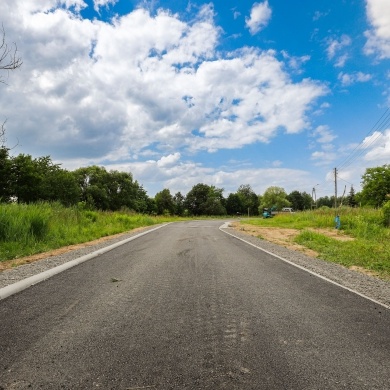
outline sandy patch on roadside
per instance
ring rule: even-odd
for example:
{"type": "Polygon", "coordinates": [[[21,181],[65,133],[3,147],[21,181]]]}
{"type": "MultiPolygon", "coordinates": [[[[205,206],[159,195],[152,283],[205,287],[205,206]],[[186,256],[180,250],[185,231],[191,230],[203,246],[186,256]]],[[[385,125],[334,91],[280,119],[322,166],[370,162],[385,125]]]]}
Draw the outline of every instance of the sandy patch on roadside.
{"type": "MultiPolygon", "coordinates": [[[[297,229],[256,226],[238,222],[233,222],[229,225],[236,230],[266,240],[293,250],[302,252],[311,257],[318,257],[318,253],[294,242],[294,239],[301,231],[297,229]]],[[[348,241],[353,240],[353,238],[343,234],[339,231],[335,229],[307,229],[341,241],[348,241]]]]}
{"type": "MultiPolygon", "coordinates": [[[[285,247],[289,249],[301,252],[312,257],[318,257],[318,253],[301,245],[297,244],[293,242],[294,238],[300,233],[300,230],[296,229],[256,226],[238,222],[232,222],[228,225],[236,230],[265,240],[285,247]]],[[[338,230],[334,229],[325,229],[321,228],[315,229],[313,228],[308,230],[325,235],[334,239],[342,241],[351,241],[355,239],[338,230]]],[[[350,266],[348,269],[370,276],[379,278],[383,278],[381,275],[374,271],[358,266],[350,266]]]]}

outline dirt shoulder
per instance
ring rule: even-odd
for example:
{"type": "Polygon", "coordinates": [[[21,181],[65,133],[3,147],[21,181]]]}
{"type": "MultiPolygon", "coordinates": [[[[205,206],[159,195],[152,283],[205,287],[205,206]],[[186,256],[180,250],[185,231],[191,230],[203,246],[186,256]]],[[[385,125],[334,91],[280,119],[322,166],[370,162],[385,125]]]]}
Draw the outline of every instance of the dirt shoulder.
{"type": "MultiPolygon", "coordinates": [[[[294,238],[301,232],[299,229],[284,228],[255,226],[250,224],[246,224],[241,222],[233,222],[229,225],[236,230],[241,231],[247,234],[266,240],[293,250],[302,252],[313,257],[318,257],[318,253],[294,242],[294,238]]],[[[334,239],[342,241],[349,241],[355,238],[346,235],[335,229],[307,229],[324,235],[325,235],[334,239]]]]}
{"type": "MultiPolygon", "coordinates": [[[[229,226],[236,230],[250,235],[276,244],[292,250],[301,252],[308,256],[317,258],[319,256],[318,252],[305,247],[294,242],[294,238],[301,232],[299,229],[282,228],[274,227],[266,227],[256,226],[239,222],[231,222],[229,226]]],[[[351,241],[355,239],[335,229],[319,229],[311,228],[306,230],[308,230],[342,241],[351,241]]],[[[351,266],[350,269],[371,276],[378,277],[378,274],[374,272],[358,266],[351,266]]]]}
{"type": "Polygon", "coordinates": [[[295,229],[284,228],[268,227],[263,227],[237,222],[233,222],[229,225],[234,229],[259,238],[266,240],[293,250],[302,252],[308,255],[313,257],[317,257],[318,253],[305,247],[298,244],[294,243],[294,238],[299,234],[299,230],[295,229]]]}

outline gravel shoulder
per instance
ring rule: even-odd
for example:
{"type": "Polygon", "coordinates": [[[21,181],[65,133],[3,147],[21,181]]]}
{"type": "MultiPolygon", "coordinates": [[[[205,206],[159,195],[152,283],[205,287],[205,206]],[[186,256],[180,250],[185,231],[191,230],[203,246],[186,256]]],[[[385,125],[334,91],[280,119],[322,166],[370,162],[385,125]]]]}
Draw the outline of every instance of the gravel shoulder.
{"type": "Polygon", "coordinates": [[[374,300],[390,308],[390,282],[380,279],[375,276],[362,273],[357,270],[353,270],[337,264],[328,262],[318,258],[311,256],[302,252],[302,248],[289,249],[284,246],[276,244],[264,239],[253,236],[250,231],[242,230],[233,222],[229,227],[222,229],[227,232],[256,246],[283,258],[308,270],[318,274],[330,280],[357,292],[374,300]]]}
{"type": "MultiPolygon", "coordinates": [[[[390,308],[390,282],[382,280],[372,275],[367,275],[357,271],[346,268],[337,264],[327,262],[304,253],[297,248],[293,250],[271,242],[267,240],[256,237],[247,232],[240,230],[233,224],[223,226],[222,230],[238,238],[245,240],[258,247],[274,254],[302,267],[318,274],[357,292],[370,298],[390,308]]],[[[138,234],[142,231],[146,231],[154,228],[157,226],[152,226],[146,228],[134,230],[134,231],[95,241],[74,247],[70,247],[57,251],[41,254],[39,259],[31,260],[33,262],[0,272],[0,288],[2,288],[70,261],[91,253],[100,249],[138,234]]]]}
{"type": "Polygon", "coordinates": [[[140,233],[156,228],[159,225],[153,225],[148,227],[140,228],[135,229],[129,232],[101,238],[90,242],[69,246],[55,250],[24,258],[14,261],[15,266],[13,268],[1,269],[0,267],[0,288],[2,288],[63,264],[94,252],[100,249],[132,237],[140,233]]]}

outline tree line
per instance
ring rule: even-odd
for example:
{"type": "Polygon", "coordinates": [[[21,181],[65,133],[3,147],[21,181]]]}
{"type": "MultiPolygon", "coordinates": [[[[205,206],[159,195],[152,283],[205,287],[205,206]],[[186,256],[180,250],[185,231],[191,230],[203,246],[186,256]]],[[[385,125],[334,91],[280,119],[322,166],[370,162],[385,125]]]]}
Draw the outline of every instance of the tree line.
{"type": "Polygon", "coordinates": [[[4,146],[0,150],[0,199],[4,202],[32,203],[40,201],[57,201],[67,206],[83,203],[87,208],[94,209],[116,211],[124,207],[141,213],[148,213],[154,211],[150,204],[151,200],[141,185],[128,173],[116,171],[107,171],[104,167],[91,166],[70,171],[64,169],[58,164],[54,164],[49,156],[37,158],[23,154],[13,157],[9,155],[8,150],[4,146]]]}
{"type": "Polygon", "coordinates": [[[114,211],[125,209],[140,213],[167,215],[190,216],[212,215],[216,216],[225,215],[259,215],[261,208],[274,206],[281,207],[291,205],[298,210],[310,208],[312,200],[308,194],[295,191],[289,195],[277,187],[271,187],[261,196],[257,195],[248,184],[239,186],[236,192],[225,198],[223,194],[224,189],[201,183],[194,185],[190,191],[184,196],[180,191],[172,195],[169,189],[164,189],[156,194],[154,198],[149,197],[145,189],[133,177],[131,173],[121,172],[113,170],[107,171],[104,167],[94,166],[84,167],[71,171],[61,168],[60,164],[54,164],[49,156],[34,158],[30,155],[20,154],[16,156],[10,156],[9,150],[3,144],[0,148],[0,202],[32,203],[40,201],[57,201],[67,206],[80,204],[89,209],[96,209],[106,211],[114,211]]]}
{"type": "Polygon", "coordinates": [[[352,185],[348,195],[344,197],[326,196],[314,200],[312,196],[306,192],[295,190],[288,194],[283,188],[275,186],[268,187],[263,194],[259,195],[254,192],[250,184],[240,185],[235,193],[230,193],[226,198],[222,195],[225,189],[201,183],[195,185],[185,196],[179,192],[172,195],[169,189],[161,190],[153,200],[156,214],[193,215],[197,216],[204,215],[248,215],[252,216],[261,215],[265,208],[273,208],[280,211],[284,207],[290,207],[297,211],[326,207],[333,208],[335,204],[356,207],[360,206],[381,207],[390,200],[390,164],[384,166],[366,169],[365,173],[362,177],[362,191],[356,194],[352,185]]]}
{"type": "MultiPolygon", "coordinates": [[[[334,197],[322,197],[315,201],[308,193],[295,190],[288,194],[281,187],[271,186],[261,195],[255,193],[250,184],[239,185],[237,191],[224,197],[224,189],[202,183],[196,184],[185,196],[180,192],[173,194],[166,188],[159,192],[152,198],[131,174],[114,170],[108,171],[103,167],[95,166],[84,167],[71,171],[61,168],[60,164],[54,164],[49,156],[34,158],[30,155],[20,154],[12,157],[5,145],[0,145],[0,202],[34,203],[40,201],[57,201],[67,206],[81,204],[90,209],[116,211],[124,208],[138,213],[176,215],[180,216],[223,215],[261,215],[264,208],[273,208],[280,210],[284,207],[291,207],[297,210],[305,210],[320,207],[334,207],[334,197]]],[[[338,198],[336,203],[355,207],[359,205],[378,207],[390,199],[390,164],[379,167],[367,169],[362,178],[363,190],[356,195],[352,186],[346,199],[338,198]]]]}

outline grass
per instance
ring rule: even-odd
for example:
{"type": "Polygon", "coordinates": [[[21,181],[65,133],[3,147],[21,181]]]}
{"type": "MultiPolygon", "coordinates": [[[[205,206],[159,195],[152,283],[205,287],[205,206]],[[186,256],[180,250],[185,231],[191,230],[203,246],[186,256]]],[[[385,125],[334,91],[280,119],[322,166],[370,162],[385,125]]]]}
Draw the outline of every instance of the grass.
{"type": "Polygon", "coordinates": [[[84,210],[77,207],[67,208],[58,203],[39,203],[30,205],[20,204],[0,204],[0,261],[10,260],[43,252],[69,245],[81,243],[132,230],[139,227],[149,226],[178,219],[171,217],[154,217],[136,214],[126,211],[113,213],[84,210]]]}
{"type": "MultiPolygon", "coordinates": [[[[172,217],[154,217],[132,213],[128,211],[118,212],[103,212],[86,210],[76,207],[67,208],[58,203],[41,203],[28,205],[20,204],[0,204],[0,262],[19,258],[59,248],[68,245],[77,244],[128,231],[138,228],[181,219],[172,217]]],[[[244,220],[245,223],[262,226],[299,229],[300,233],[295,237],[296,242],[319,253],[319,257],[325,260],[341,264],[348,267],[357,266],[376,272],[382,277],[390,280],[390,229],[384,226],[384,218],[381,210],[340,208],[339,213],[341,220],[341,232],[355,238],[353,241],[341,241],[308,229],[317,228],[334,229],[334,210],[319,210],[303,212],[279,214],[273,218],[267,219],[257,218],[244,220]]]]}
{"type": "Polygon", "coordinates": [[[390,280],[390,229],[384,225],[384,219],[382,211],[377,209],[363,209],[342,208],[338,210],[341,221],[341,227],[340,231],[355,239],[346,242],[311,230],[317,228],[334,229],[335,212],[331,209],[300,212],[292,214],[279,214],[271,219],[255,219],[245,220],[245,223],[261,226],[296,229],[300,231],[295,240],[298,244],[302,245],[319,253],[319,257],[327,261],[334,262],[349,267],[356,266],[374,272],[384,279],[390,280]]]}

